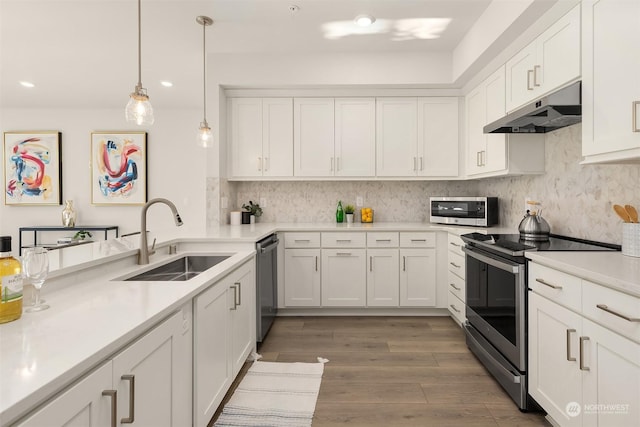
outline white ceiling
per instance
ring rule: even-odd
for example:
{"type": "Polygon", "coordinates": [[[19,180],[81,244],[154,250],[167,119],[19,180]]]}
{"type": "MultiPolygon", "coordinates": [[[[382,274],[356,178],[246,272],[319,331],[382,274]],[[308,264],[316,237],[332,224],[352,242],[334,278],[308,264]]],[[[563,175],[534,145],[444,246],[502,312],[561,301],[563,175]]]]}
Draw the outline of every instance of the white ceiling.
{"type": "MultiPolygon", "coordinates": [[[[488,7],[492,0],[218,0],[200,1],[176,0],[142,0],[142,81],[154,102],[177,106],[199,106],[202,85],[202,27],[195,22],[196,15],[207,15],[214,19],[214,25],[207,28],[207,53],[238,53],[389,52],[451,52],[488,7]],[[450,22],[439,38],[427,39],[398,40],[397,26],[417,18],[451,18],[450,22]],[[323,26],[333,21],[340,28],[354,29],[353,17],[364,13],[374,15],[377,20],[370,31],[382,31],[377,34],[349,35],[336,40],[324,37],[323,26]],[[160,80],[174,81],[174,88],[162,88],[160,80]],[[290,12],[290,6],[296,4],[300,9],[295,13],[290,12]]],[[[98,106],[108,108],[125,104],[137,81],[137,4],[135,0],[0,0],[0,107],[98,106]],[[21,79],[35,83],[36,88],[26,89],[18,84],[21,79]]]]}

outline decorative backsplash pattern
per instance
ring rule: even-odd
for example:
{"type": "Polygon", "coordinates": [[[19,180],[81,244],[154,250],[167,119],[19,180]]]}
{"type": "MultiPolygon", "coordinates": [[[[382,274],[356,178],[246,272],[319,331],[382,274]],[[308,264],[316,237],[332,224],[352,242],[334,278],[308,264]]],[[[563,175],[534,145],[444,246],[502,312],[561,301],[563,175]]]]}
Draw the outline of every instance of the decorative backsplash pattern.
{"type": "Polygon", "coordinates": [[[494,178],[471,181],[374,181],[232,182],[218,180],[207,184],[208,190],[214,191],[229,199],[229,209],[215,209],[215,215],[208,213],[209,224],[229,224],[228,211],[239,208],[250,200],[257,201],[263,198],[268,202],[260,221],[269,222],[334,222],[337,201],[342,200],[343,204],[355,204],[357,196],[363,196],[365,206],[374,208],[374,222],[414,222],[429,221],[429,196],[496,196],[500,198],[500,222],[502,226],[512,226],[515,231],[524,213],[525,198],[530,197],[543,203],[543,215],[549,223],[553,233],[620,244],[622,225],[612,209],[613,204],[631,204],[640,209],[640,165],[581,165],[581,124],[554,131],[546,135],[546,175],[494,178]]]}

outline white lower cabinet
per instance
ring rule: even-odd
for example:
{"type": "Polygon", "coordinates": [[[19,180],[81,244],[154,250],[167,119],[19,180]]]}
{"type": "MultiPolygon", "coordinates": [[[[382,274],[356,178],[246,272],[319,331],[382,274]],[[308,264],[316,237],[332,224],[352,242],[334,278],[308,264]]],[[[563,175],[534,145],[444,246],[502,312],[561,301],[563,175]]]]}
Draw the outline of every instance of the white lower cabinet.
{"type": "Polygon", "coordinates": [[[367,249],[367,305],[373,307],[397,307],[399,304],[399,251],[396,247],[395,249],[367,249]]]}
{"type": "Polygon", "coordinates": [[[322,274],[321,287],[322,305],[329,307],[362,307],[366,306],[366,289],[367,291],[365,264],[366,266],[366,253],[365,249],[360,249],[346,248],[344,249],[322,249],[322,274]]]}
{"type": "Polygon", "coordinates": [[[529,324],[529,393],[559,426],[603,426],[630,427],[640,425],[640,344],[637,340],[637,324],[597,307],[604,307],[620,314],[628,313],[636,317],[640,299],[610,289],[534,263],[530,263],[529,282],[533,291],[529,294],[528,320],[529,324]],[[574,295],[583,305],[575,304],[575,298],[567,299],[565,293],[574,295]]]}
{"type": "Polygon", "coordinates": [[[400,306],[411,307],[436,307],[436,249],[406,249],[400,248],[400,306]]]}
{"type": "Polygon", "coordinates": [[[320,273],[320,248],[316,249],[285,249],[285,268],[284,299],[286,307],[320,307],[321,278],[320,273]]]}
{"type": "Polygon", "coordinates": [[[222,401],[232,382],[255,345],[255,276],[254,261],[250,261],[237,269],[229,275],[199,295],[194,300],[194,397],[194,426],[206,426],[222,401]]]}
{"type": "Polygon", "coordinates": [[[42,408],[17,425],[22,427],[59,426],[112,426],[127,422],[142,426],[175,426],[192,424],[191,399],[192,370],[191,355],[192,332],[191,327],[191,305],[190,304],[166,320],[71,387],[63,392],[42,408]]]}

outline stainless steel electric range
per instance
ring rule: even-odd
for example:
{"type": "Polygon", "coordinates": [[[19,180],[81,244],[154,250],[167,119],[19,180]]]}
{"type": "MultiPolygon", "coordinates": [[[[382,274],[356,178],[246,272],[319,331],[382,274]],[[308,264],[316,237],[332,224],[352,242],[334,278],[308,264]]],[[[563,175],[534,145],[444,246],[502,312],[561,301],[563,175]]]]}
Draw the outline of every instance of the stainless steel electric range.
{"type": "Polygon", "coordinates": [[[527,380],[527,302],[528,296],[526,251],[611,251],[620,250],[620,246],[550,234],[549,240],[542,242],[522,240],[519,234],[493,234],[471,233],[460,236],[466,244],[463,249],[466,254],[466,305],[467,321],[465,325],[466,342],[470,349],[509,394],[522,411],[539,410],[538,404],[528,395],[527,380]]]}

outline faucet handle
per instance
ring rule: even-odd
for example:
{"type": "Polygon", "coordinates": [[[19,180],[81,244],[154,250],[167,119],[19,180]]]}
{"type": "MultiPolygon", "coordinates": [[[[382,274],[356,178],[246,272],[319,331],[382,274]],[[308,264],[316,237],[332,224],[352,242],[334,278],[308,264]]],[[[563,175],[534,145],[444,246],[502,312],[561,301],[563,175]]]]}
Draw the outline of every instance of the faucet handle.
{"type": "Polygon", "coordinates": [[[155,252],[156,238],[155,237],[152,243],[151,247],[148,252],[150,256],[151,255],[155,254],[155,252]]]}

